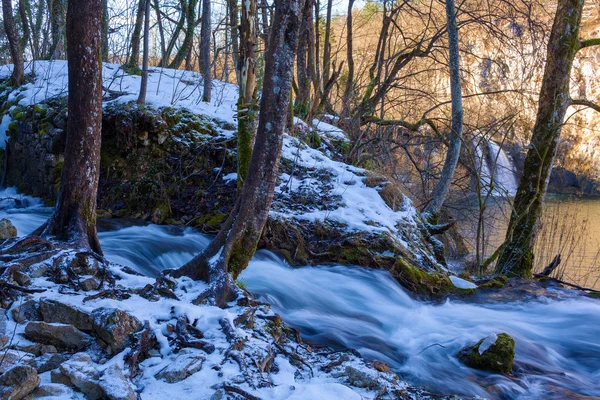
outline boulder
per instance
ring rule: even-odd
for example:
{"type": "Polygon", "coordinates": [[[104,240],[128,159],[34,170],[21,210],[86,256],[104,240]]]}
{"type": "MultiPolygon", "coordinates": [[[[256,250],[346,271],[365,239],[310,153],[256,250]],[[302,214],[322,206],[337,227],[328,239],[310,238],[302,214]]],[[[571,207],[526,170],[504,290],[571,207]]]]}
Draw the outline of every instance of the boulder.
{"type": "Polygon", "coordinates": [[[92,331],[92,319],[89,313],[82,311],[75,307],[58,301],[44,298],[40,300],[39,308],[43,321],[50,323],[57,323],[73,325],[76,328],[83,331],[92,331]]]}
{"type": "Polygon", "coordinates": [[[2,311],[0,311],[0,348],[4,347],[8,342],[9,340],[7,324],[7,318],[6,314],[2,311]]]}
{"type": "Polygon", "coordinates": [[[33,300],[28,300],[16,307],[11,311],[13,320],[18,323],[22,324],[28,321],[36,321],[41,319],[41,316],[39,312],[39,305],[37,301],[33,300]]]}
{"type": "Polygon", "coordinates": [[[57,351],[56,347],[52,345],[47,345],[39,343],[34,343],[36,344],[32,344],[22,345],[18,344],[14,346],[15,349],[26,352],[26,353],[30,353],[37,357],[43,354],[48,353],[56,353],[57,351]]]}
{"type": "Polygon", "coordinates": [[[118,365],[112,365],[105,370],[99,382],[101,388],[104,392],[105,396],[112,400],[136,400],[137,398],[135,386],[127,379],[118,365]]]}
{"type": "Polygon", "coordinates": [[[90,356],[84,353],[77,353],[59,367],[61,374],[68,377],[72,385],[83,393],[87,399],[94,400],[101,398],[103,394],[103,392],[99,384],[100,373],[94,366],[90,357],[90,356]]]}
{"type": "Polygon", "coordinates": [[[79,284],[80,289],[84,291],[88,291],[97,290],[99,286],[100,283],[97,278],[96,278],[92,276],[80,279],[79,284]]]}
{"type": "Polygon", "coordinates": [[[185,379],[201,369],[205,358],[200,354],[187,349],[184,349],[174,356],[170,358],[168,365],[156,374],[155,378],[164,380],[169,383],[174,383],[185,379]]]}
{"type": "Polygon", "coordinates": [[[55,345],[60,348],[64,348],[76,350],[81,350],[85,348],[91,343],[92,339],[90,336],[82,332],[73,326],[68,324],[50,323],[35,321],[29,321],[25,328],[25,337],[30,340],[47,344],[55,345]]]}
{"type": "Polygon", "coordinates": [[[35,364],[36,368],[40,374],[49,371],[53,370],[57,368],[66,360],[66,356],[62,353],[47,353],[42,355],[35,360],[35,364]]]}
{"type": "Polygon", "coordinates": [[[122,310],[111,308],[100,308],[93,311],[91,315],[92,317],[93,333],[103,341],[109,354],[115,354],[121,351],[126,347],[130,334],[137,332],[142,329],[142,323],[135,317],[122,310]]]}
{"type": "Polygon", "coordinates": [[[5,218],[1,219],[0,220],[0,240],[3,241],[10,238],[18,236],[17,235],[17,230],[14,226],[11,221],[5,218]]]}
{"type": "Polygon", "coordinates": [[[0,358],[2,361],[0,364],[0,374],[1,374],[13,367],[17,365],[23,364],[31,366],[34,366],[35,361],[33,355],[20,351],[9,349],[11,350],[2,350],[2,353],[0,354],[0,358]]]}
{"type": "Polygon", "coordinates": [[[474,345],[465,346],[458,354],[460,361],[472,368],[498,373],[510,374],[513,366],[515,353],[514,350],[515,343],[513,338],[505,332],[498,335],[494,334],[482,339],[474,345]]]}
{"type": "Polygon", "coordinates": [[[51,383],[41,385],[36,389],[29,395],[24,398],[24,400],[31,400],[43,398],[66,399],[71,399],[76,398],[74,393],[72,389],[64,385],[60,384],[55,384],[51,383]]]}
{"type": "Polygon", "coordinates": [[[376,377],[365,371],[360,370],[351,366],[347,366],[344,372],[345,377],[346,377],[349,384],[356,387],[374,390],[380,389],[380,384],[376,377]]]}
{"type": "Polygon", "coordinates": [[[35,390],[40,384],[41,380],[36,371],[33,367],[26,365],[16,365],[4,372],[0,377],[0,398],[3,400],[20,400],[35,390]]]}

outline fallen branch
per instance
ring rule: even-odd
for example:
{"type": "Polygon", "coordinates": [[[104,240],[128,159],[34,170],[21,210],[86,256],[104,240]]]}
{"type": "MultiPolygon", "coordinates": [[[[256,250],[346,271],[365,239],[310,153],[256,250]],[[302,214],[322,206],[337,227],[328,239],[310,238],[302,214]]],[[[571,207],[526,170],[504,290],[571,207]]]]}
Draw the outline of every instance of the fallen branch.
{"type": "Polygon", "coordinates": [[[548,277],[544,275],[540,274],[534,274],[535,277],[542,278],[547,278],[558,283],[583,291],[600,294],[600,291],[596,289],[584,287],[579,285],[567,282],[556,278],[548,277]]]}
{"type": "Polygon", "coordinates": [[[249,393],[238,387],[232,385],[224,384],[223,389],[227,392],[235,393],[240,395],[246,399],[249,400],[261,400],[260,398],[249,393]]]}

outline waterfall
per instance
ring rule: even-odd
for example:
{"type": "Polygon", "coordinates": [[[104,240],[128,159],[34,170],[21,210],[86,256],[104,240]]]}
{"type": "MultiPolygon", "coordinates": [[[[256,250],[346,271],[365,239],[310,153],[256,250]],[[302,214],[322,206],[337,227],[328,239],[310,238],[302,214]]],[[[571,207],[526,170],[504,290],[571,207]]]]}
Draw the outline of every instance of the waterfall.
{"type": "Polygon", "coordinates": [[[506,195],[511,196],[515,196],[518,186],[518,182],[515,175],[515,169],[513,164],[506,153],[503,148],[493,141],[478,143],[475,147],[475,164],[484,195],[489,190],[490,182],[493,176],[494,190],[493,195],[498,196],[506,195]]]}

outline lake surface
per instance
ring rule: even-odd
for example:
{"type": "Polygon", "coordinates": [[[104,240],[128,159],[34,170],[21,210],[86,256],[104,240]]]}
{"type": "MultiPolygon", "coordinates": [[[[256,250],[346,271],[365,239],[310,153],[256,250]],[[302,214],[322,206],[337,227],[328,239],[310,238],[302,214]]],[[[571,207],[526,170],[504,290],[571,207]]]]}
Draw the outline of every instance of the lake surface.
{"type": "MultiPolygon", "coordinates": [[[[557,254],[561,254],[562,261],[558,272],[564,280],[591,288],[600,289],[600,197],[584,197],[550,194],[546,197],[543,220],[535,247],[536,263],[536,270],[540,271],[551,262],[557,254]]],[[[504,240],[510,214],[510,204],[502,198],[490,199],[485,215],[486,225],[485,247],[486,255],[491,255],[504,240]]],[[[459,229],[471,250],[475,249],[478,208],[476,200],[471,198],[466,205],[455,210],[459,223],[459,229]]]]}

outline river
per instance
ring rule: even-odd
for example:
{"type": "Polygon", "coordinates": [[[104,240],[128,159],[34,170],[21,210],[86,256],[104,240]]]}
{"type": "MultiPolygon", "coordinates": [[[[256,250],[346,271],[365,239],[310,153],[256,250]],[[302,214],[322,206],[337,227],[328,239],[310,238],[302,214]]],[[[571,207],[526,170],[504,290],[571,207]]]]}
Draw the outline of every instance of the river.
{"type": "MultiPolygon", "coordinates": [[[[387,272],[347,266],[324,266],[291,268],[272,253],[260,250],[240,278],[252,292],[270,302],[287,323],[299,330],[308,342],[356,349],[369,359],[386,361],[406,380],[441,393],[454,393],[471,396],[477,395],[499,399],[565,399],[574,394],[600,396],[600,301],[576,295],[563,300],[544,299],[510,302],[479,303],[453,300],[437,304],[416,301],[409,296],[387,272]],[[508,377],[473,370],[462,365],[454,356],[464,345],[473,343],[485,336],[507,331],[516,341],[516,377],[508,377]]],[[[146,275],[156,275],[160,270],[179,266],[205,247],[211,238],[189,228],[148,225],[142,226],[110,219],[99,224],[101,245],[109,260],[132,266],[146,275]]],[[[0,201],[0,216],[11,219],[21,234],[27,234],[44,222],[51,211],[34,199],[21,197],[9,189],[0,194],[0,198],[19,197],[21,208],[16,208],[13,200],[0,201]]]]}

